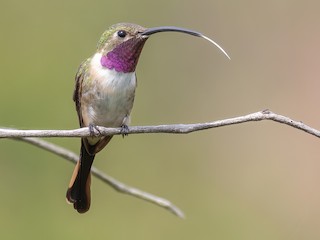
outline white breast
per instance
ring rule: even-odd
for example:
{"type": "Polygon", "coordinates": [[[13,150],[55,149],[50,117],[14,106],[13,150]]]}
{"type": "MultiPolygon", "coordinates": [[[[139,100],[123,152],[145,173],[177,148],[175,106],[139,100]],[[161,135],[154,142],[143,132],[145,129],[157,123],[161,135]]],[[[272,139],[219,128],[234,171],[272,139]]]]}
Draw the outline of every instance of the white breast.
{"type": "Polygon", "coordinates": [[[82,95],[83,100],[87,102],[88,107],[86,111],[88,118],[88,124],[91,124],[109,127],[118,127],[124,124],[129,124],[130,114],[133,104],[136,85],[136,81],[135,72],[127,73],[118,72],[113,69],[111,70],[101,66],[100,60],[102,55],[98,53],[92,58],[91,65],[91,72],[90,77],[93,77],[87,92],[82,95]]]}

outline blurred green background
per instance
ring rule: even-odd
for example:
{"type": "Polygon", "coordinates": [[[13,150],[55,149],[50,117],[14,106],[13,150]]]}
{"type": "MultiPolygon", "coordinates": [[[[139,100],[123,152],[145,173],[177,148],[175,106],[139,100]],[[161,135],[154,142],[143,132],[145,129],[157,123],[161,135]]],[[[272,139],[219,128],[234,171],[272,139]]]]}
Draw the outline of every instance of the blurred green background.
{"type": "MultiPolygon", "coordinates": [[[[204,122],[242,115],[268,108],[320,129],[319,108],[320,17],[319,12],[320,3],[316,1],[273,0],[269,1],[209,1],[205,0],[119,1],[61,1],[20,0],[16,1],[2,1],[0,9],[0,73],[0,126],[24,129],[70,129],[79,127],[72,96],[74,76],[81,61],[93,54],[100,35],[109,26],[118,22],[132,22],[148,27],[166,25],[174,25],[199,30],[216,41],[231,55],[231,62],[217,49],[204,40],[180,34],[165,33],[152,36],[143,50],[137,70],[139,84],[132,116],[132,125],[147,125],[204,122]]],[[[182,220],[151,204],[118,193],[94,177],[92,187],[92,205],[88,214],[80,215],[65,203],[65,193],[74,165],[52,154],[23,143],[5,139],[0,141],[0,239],[154,239],[247,239],[320,239],[320,178],[319,139],[289,127],[271,122],[256,122],[226,127],[185,135],[132,135],[123,139],[116,136],[109,146],[96,157],[95,166],[121,181],[171,200],[185,212],[186,219],[182,220]]],[[[49,140],[78,153],[79,139],[56,138],[49,140]]]]}

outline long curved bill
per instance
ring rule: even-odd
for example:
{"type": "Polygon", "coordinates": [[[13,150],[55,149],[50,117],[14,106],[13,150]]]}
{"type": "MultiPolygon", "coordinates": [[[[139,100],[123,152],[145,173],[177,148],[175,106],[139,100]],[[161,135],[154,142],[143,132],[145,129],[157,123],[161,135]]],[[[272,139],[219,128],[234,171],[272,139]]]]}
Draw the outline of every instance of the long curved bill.
{"type": "Polygon", "coordinates": [[[156,27],[147,29],[143,32],[140,35],[149,36],[156,33],[163,32],[179,32],[189,34],[194,36],[203,38],[208,41],[215,45],[218,49],[222,51],[227,58],[230,59],[229,55],[226,52],[223,48],[214,41],[208,37],[199,32],[183,28],[172,26],[162,26],[160,27],[156,27]]]}

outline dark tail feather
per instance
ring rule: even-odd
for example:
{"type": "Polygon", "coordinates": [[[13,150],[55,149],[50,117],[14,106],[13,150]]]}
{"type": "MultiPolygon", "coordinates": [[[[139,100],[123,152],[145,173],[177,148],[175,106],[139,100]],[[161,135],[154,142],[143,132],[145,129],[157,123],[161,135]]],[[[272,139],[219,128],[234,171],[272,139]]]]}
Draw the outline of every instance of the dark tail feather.
{"type": "Polygon", "coordinates": [[[90,196],[90,190],[91,176],[90,172],[91,168],[95,155],[91,155],[87,152],[83,143],[82,142],[81,147],[80,159],[75,167],[67,192],[66,197],[68,202],[73,204],[75,209],[80,213],[84,213],[89,210],[91,197],[90,196]]]}

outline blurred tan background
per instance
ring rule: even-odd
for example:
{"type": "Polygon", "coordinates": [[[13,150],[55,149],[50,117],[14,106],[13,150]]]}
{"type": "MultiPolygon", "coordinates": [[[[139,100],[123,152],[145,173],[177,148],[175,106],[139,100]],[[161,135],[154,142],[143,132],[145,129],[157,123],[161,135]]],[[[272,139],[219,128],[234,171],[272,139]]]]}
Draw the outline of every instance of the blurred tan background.
{"type": "MultiPolygon", "coordinates": [[[[199,30],[216,41],[231,55],[231,62],[217,49],[204,40],[180,34],[166,33],[154,35],[145,45],[137,70],[139,84],[132,116],[132,125],[147,125],[203,122],[238,116],[268,108],[273,111],[304,122],[320,130],[319,106],[320,18],[319,11],[320,3],[316,1],[201,1],[128,1],[61,1],[21,1],[2,1],[0,9],[0,77],[0,126],[24,129],[70,129],[79,127],[72,98],[74,76],[81,61],[93,54],[100,35],[109,26],[118,22],[134,22],[147,27],[173,25],[199,30]]],[[[123,139],[116,136],[109,146],[96,157],[95,166],[121,181],[171,200],[185,212],[187,218],[182,220],[151,204],[118,193],[94,177],[92,187],[92,208],[87,214],[80,215],[65,203],[65,193],[74,165],[54,155],[26,144],[5,139],[0,140],[0,239],[7,239],[191,239],[246,239],[291,239],[320,239],[320,178],[319,139],[284,125],[271,122],[256,122],[221,128],[185,135],[132,135],[123,139]]],[[[80,139],[48,139],[78,153],[80,139]]]]}

